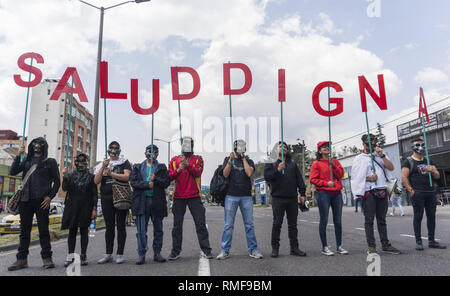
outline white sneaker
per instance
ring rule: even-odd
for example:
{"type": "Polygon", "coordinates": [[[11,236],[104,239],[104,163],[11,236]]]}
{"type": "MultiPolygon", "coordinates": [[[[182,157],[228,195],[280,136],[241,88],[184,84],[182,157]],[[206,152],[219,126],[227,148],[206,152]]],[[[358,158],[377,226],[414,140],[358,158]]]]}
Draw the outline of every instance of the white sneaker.
{"type": "Polygon", "coordinates": [[[340,245],[337,249],[337,253],[344,255],[346,255],[350,253],[341,246],[340,245]]]}
{"type": "Polygon", "coordinates": [[[327,256],[333,256],[334,254],[330,249],[328,246],[325,246],[322,250],[322,252],[321,253],[327,256]]]}
{"type": "Polygon", "coordinates": [[[105,255],[104,257],[97,261],[99,262],[96,263],[100,264],[103,264],[111,262],[113,259],[113,257],[111,256],[105,255]]]}
{"type": "Polygon", "coordinates": [[[221,252],[216,258],[217,260],[221,260],[228,259],[230,256],[230,254],[226,252],[221,252]]]}
{"type": "Polygon", "coordinates": [[[125,260],[123,255],[117,255],[116,258],[116,260],[115,260],[117,264],[122,264],[125,260]]]}
{"type": "Polygon", "coordinates": [[[390,216],[394,216],[394,212],[393,214],[391,211],[390,216]]]}
{"type": "Polygon", "coordinates": [[[403,213],[401,213],[401,216],[405,216],[405,214],[403,213]]]}
{"type": "Polygon", "coordinates": [[[256,259],[262,259],[263,257],[263,255],[257,251],[255,251],[251,253],[250,252],[249,256],[256,259]]]}

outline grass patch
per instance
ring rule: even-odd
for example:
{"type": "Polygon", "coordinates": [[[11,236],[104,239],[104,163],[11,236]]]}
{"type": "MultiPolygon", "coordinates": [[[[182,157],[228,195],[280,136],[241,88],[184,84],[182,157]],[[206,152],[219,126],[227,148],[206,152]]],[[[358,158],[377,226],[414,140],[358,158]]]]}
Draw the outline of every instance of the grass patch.
{"type": "MultiPolygon", "coordinates": [[[[49,227],[51,241],[53,241],[57,240],[60,236],[68,233],[70,231],[66,230],[61,230],[61,224],[50,224],[49,227]]],[[[15,233],[17,234],[11,234],[1,235],[0,238],[0,246],[2,246],[19,243],[19,233],[15,233]]],[[[40,239],[39,238],[39,234],[38,229],[37,227],[32,230],[31,235],[31,241],[40,239]]],[[[99,217],[96,222],[96,226],[97,228],[104,227],[105,225],[104,219],[103,217],[99,217]]]]}
{"type": "Polygon", "coordinates": [[[265,205],[254,205],[254,208],[268,208],[271,206],[265,205]]]}

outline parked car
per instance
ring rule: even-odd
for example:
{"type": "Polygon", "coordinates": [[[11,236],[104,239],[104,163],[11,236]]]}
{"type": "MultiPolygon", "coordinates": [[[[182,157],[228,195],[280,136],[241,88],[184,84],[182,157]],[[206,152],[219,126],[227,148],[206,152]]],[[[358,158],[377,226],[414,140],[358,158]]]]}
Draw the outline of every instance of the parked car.
{"type": "MultiPolygon", "coordinates": [[[[20,233],[20,214],[16,215],[8,215],[2,218],[0,225],[0,234],[20,233]]],[[[50,205],[49,214],[49,224],[54,224],[61,223],[63,211],[64,211],[64,206],[60,203],[56,203],[52,202],[50,205]]],[[[32,226],[33,228],[37,228],[37,220],[34,214],[32,226]]]]}

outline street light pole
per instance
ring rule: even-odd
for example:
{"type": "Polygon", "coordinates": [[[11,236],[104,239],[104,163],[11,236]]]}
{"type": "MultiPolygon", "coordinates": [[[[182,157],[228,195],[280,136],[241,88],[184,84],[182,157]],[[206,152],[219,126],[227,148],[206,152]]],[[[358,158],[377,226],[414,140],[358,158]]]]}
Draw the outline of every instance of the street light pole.
{"type": "MultiPolygon", "coordinates": [[[[93,167],[96,165],[97,149],[98,127],[99,107],[99,99],[100,77],[100,65],[102,53],[103,27],[104,14],[105,10],[106,10],[132,2],[137,3],[149,2],[151,0],[131,0],[107,7],[98,7],[91,4],[82,0],[79,0],[79,2],[100,10],[100,19],[99,38],[98,43],[97,62],[96,77],[95,86],[94,109],[94,121],[92,133],[93,138],[92,138],[90,150],[90,166],[93,167]]],[[[107,143],[104,144],[107,145],[107,143]]]]}

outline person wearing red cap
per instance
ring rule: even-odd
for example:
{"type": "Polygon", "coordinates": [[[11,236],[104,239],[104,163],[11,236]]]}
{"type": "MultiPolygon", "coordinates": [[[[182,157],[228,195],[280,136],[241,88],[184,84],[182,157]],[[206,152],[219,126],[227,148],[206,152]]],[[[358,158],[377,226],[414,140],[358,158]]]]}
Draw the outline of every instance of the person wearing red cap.
{"type": "Polygon", "coordinates": [[[327,244],[326,231],[330,206],[332,209],[334,226],[337,246],[336,251],[340,254],[349,254],[342,246],[342,212],[343,202],[341,193],[342,185],[341,179],[344,175],[344,171],[341,165],[337,159],[332,159],[332,166],[333,180],[331,180],[330,167],[329,142],[324,141],[317,144],[317,159],[313,164],[310,171],[310,182],[315,185],[318,192],[317,200],[320,216],[319,229],[319,233],[322,244],[322,254],[329,256],[335,255],[327,244]]]}

